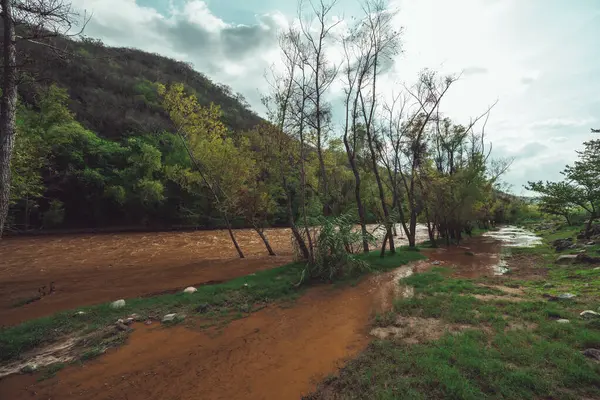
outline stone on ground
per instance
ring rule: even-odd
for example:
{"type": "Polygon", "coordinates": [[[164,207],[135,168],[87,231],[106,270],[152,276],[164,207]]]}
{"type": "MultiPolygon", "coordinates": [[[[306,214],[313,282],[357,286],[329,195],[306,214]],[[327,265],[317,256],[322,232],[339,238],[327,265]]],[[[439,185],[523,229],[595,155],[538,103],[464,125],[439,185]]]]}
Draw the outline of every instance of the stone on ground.
{"type": "Polygon", "coordinates": [[[197,292],[197,289],[194,287],[190,286],[190,287],[185,288],[183,292],[186,293],[193,293],[197,292]]]}
{"type": "Polygon", "coordinates": [[[559,297],[557,298],[562,299],[571,299],[576,297],[577,296],[571,293],[563,293],[557,296],[559,297]]]}
{"type": "Polygon", "coordinates": [[[586,310],[580,313],[580,317],[581,317],[585,319],[591,319],[600,317],[600,314],[594,311],[590,310],[586,310]]]}
{"type": "Polygon", "coordinates": [[[583,351],[582,352],[583,355],[587,357],[591,358],[597,361],[600,361],[600,350],[591,348],[590,348],[583,351]]]}
{"type": "Polygon", "coordinates": [[[561,255],[556,259],[556,263],[559,264],[566,264],[575,263],[578,257],[578,255],[561,255]]]}
{"type": "Polygon", "coordinates": [[[558,323],[570,323],[570,320],[566,319],[559,319],[555,321],[558,323]]]}
{"type": "Polygon", "coordinates": [[[111,303],[111,308],[116,309],[117,309],[125,307],[126,304],[124,299],[120,299],[111,303]]]}
{"type": "Polygon", "coordinates": [[[162,318],[162,322],[169,322],[174,321],[177,315],[177,313],[170,313],[172,314],[167,314],[162,318]]]}

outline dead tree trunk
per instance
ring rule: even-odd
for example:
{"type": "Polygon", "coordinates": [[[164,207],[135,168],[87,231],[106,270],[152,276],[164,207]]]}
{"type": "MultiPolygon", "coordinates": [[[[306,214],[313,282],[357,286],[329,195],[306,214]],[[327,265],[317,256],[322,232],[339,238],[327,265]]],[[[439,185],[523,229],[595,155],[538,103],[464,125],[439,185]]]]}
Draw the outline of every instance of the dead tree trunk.
{"type": "Polygon", "coordinates": [[[3,234],[8,214],[10,196],[11,180],[11,161],[15,140],[15,128],[17,97],[17,76],[15,32],[11,0],[1,0],[3,27],[3,69],[2,96],[0,102],[0,214],[0,238],[3,234]]]}

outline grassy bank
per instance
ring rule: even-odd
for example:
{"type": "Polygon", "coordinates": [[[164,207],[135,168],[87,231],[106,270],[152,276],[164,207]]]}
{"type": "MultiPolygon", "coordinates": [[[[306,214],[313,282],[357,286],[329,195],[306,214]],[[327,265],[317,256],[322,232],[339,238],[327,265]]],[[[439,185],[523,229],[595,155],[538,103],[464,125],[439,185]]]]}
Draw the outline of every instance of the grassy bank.
{"type": "MultiPolygon", "coordinates": [[[[176,313],[199,317],[208,322],[219,319],[236,318],[260,308],[269,303],[294,299],[312,283],[299,284],[303,263],[292,263],[276,268],[262,271],[223,283],[198,287],[198,292],[191,294],[180,293],[159,295],[154,297],[127,299],[125,307],[118,309],[111,308],[109,303],[61,312],[54,315],[29,321],[17,326],[0,329],[0,361],[5,362],[16,358],[25,352],[34,348],[73,334],[84,335],[114,324],[117,319],[126,317],[134,313],[139,315],[140,319],[152,318],[157,319],[168,313],[176,313]]],[[[413,251],[401,251],[380,259],[378,251],[359,256],[370,264],[372,271],[385,271],[418,259],[424,258],[420,253],[413,251]]],[[[89,355],[99,352],[102,346],[114,345],[122,342],[127,335],[119,334],[102,341],[93,340],[89,355]]]]}
{"type": "MultiPolygon", "coordinates": [[[[600,398],[600,365],[581,353],[587,348],[600,348],[600,319],[583,320],[578,314],[584,310],[598,310],[600,273],[593,265],[555,265],[556,255],[548,243],[554,239],[575,235],[580,229],[568,227],[541,232],[546,244],[532,249],[515,249],[508,264],[523,263],[542,274],[523,279],[527,275],[488,280],[485,285],[478,281],[451,278],[448,270],[438,268],[406,278],[403,283],[415,287],[415,298],[396,300],[392,311],[377,318],[374,324],[384,327],[393,327],[402,332],[393,337],[375,341],[356,359],[348,363],[337,376],[326,379],[308,399],[336,398],[343,399],[515,399],[548,398],[565,399],[600,398]],[[571,300],[556,300],[556,294],[569,292],[578,296],[571,300]],[[568,319],[570,323],[558,323],[557,319],[568,319]]],[[[597,251],[593,245],[587,251],[597,251]]]]}

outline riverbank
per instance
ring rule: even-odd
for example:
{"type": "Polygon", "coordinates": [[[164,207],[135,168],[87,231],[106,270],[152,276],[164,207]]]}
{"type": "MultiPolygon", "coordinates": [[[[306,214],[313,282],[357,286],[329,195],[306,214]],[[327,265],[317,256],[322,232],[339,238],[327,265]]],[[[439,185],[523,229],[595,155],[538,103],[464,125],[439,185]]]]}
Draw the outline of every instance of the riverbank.
{"type": "MultiPolygon", "coordinates": [[[[598,312],[598,285],[600,281],[600,270],[589,264],[557,265],[557,256],[548,243],[559,237],[573,235],[577,230],[567,227],[539,231],[544,241],[542,245],[527,248],[505,247],[501,257],[506,267],[505,273],[496,276],[464,275],[450,263],[404,279],[401,284],[411,287],[415,296],[396,299],[392,311],[379,315],[372,332],[380,338],[342,369],[339,374],[322,382],[317,390],[305,399],[339,399],[392,398],[415,399],[558,398],[563,399],[600,398],[600,318],[593,313],[580,314],[587,310],[598,312]]],[[[590,246],[588,252],[598,252],[597,248],[590,246]]]]}

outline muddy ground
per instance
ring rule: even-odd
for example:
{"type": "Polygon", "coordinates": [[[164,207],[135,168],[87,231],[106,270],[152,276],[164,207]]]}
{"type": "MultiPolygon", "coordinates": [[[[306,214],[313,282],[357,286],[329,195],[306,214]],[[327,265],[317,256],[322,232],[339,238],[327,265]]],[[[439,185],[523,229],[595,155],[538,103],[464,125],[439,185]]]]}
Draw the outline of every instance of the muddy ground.
{"type": "Polygon", "coordinates": [[[10,399],[185,399],[295,399],[314,390],[318,381],[337,371],[344,361],[359,354],[370,341],[370,323],[376,313],[390,308],[394,297],[411,295],[398,286],[398,280],[412,273],[427,270],[434,265],[453,266],[456,276],[495,276],[500,247],[497,241],[487,238],[474,238],[461,248],[427,250],[430,260],[413,264],[385,274],[371,276],[354,286],[322,286],[311,289],[292,306],[272,305],[243,319],[234,321],[222,329],[200,329],[189,324],[173,328],[165,328],[155,324],[148,326],[137,324],[127,344],[83,365],[71,365],[58,372],[56,377],[38,382],[39,375],[13,375],[0,380],[0,395],[10,399]]]}

